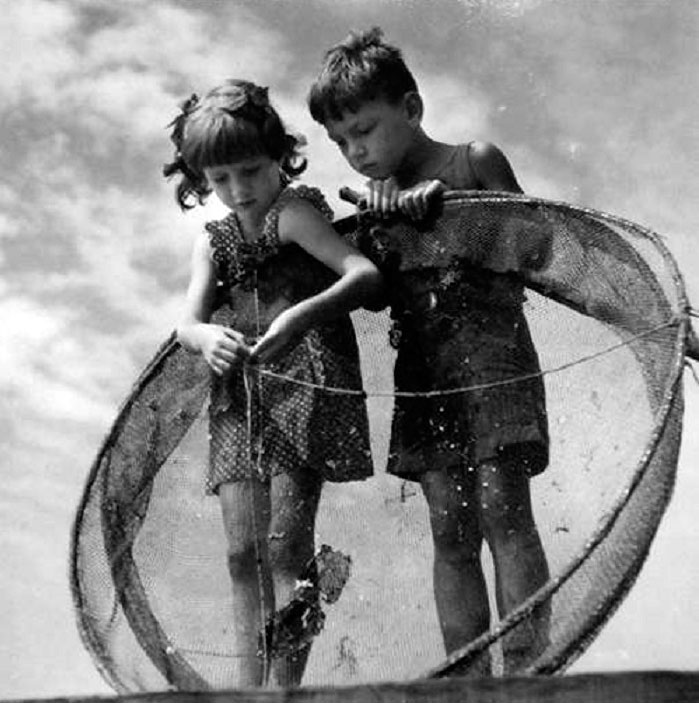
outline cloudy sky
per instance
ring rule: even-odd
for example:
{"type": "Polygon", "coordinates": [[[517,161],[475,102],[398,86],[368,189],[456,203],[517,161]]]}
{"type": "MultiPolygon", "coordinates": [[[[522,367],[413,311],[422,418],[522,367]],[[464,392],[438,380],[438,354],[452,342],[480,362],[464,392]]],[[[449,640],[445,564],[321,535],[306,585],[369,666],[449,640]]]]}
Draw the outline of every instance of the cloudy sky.
{"type": "MultiPolygon", "coordinates": [[[[324,49],[354,29],[381,24],[388,38],[402,47],[426,95],[426,129],[443,140],[490,139],[506,150],[526,192],[610,211],[662,232],[684,271],[691,300],[699,301],[699,209],[695,189],[699,183],[699,6],[695,0],[444,0],[433,2],[373,0],[274,0],[207,2],[167,0],[0,0],[0,144],[3,167],[0,176],[0,427],[2,487],[0,497],[0,698],[109,693],[79,642],[71,613],[66,574],[69,527],[84,479],[98,444],[135,376],[173,325],[186,281],[190,240],[217,206],[183,216],[173,203],[171,188],[158,174],[170,154],[165,127],[178,100],[234,75],[268,85],[282,116],[309,139],[307,181],[321,185],[341,214],[348,212],[334,197],[340,184],[359,184],[306,114],[303,97],[324,49]]],[[[688,373],[686,427],[676,492],[639,582],[613,620],[573,671],[698,667],[699,661],[699,606],[695,597],[699,568],[699,526],[697,522],[699,438],[690,436],[699,418],[699,390],[688,373]]]]}

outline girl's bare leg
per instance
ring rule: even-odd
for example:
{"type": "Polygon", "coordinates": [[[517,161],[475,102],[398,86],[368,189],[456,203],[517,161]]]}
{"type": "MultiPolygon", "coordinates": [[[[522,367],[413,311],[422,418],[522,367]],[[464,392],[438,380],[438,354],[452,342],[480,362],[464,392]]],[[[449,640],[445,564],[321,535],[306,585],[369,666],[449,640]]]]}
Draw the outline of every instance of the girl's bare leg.
{"type": "Polygon", "coordinates": [[[232,626],[236,656],[234,663],[236,670],[231,682],[232,687],[258,687],[265,684],[265,662],[258,654],[258,634],[262,629],[262,623],[274,606],[266,549],[266,540],[269,523],[269,488],[256,478],[220,485],[219,494],[224,526],[228,544],[228,564],[232,587],[232,626]]]}
{"type": "MultiPolygon", "coordinates": [[[[421,479],[422,490],[428,503],[434,548],[434,588],[437,611],[447,654],[466,645],[488,629],[490,620],[490,614],[487,591],[481,561],[482,535],[478,520],[478,513],[474,498],[474,474],[461,467],[426,472],[421,479]]],[[[486,654],[473,664],[466,664],[462,675],[473,676],[488,676],[491,672],[490,657],[486,654]]]]}
{"type": "MultiPolygon", "coordinates": [[[[271,478],[271,497],[272,515],[268,538],[268,553],[277,610],[284,607],[292,598],[297,581],[314,554],[314,538],[315,520],[321,493],[322,483],[314,472],[308,469],[305,473],[299,472],[295,475],[283,474],[271,478]]],[[[271,661],[272,684],[284,687],[298,686],[301,682],[310,650],[309,645],[287,656],[276,657],[271,661]]]]}
{"type": "MultiPolygon", "coordinates": [[[[501,617],[509,613],[548,581],[549,573],[544,551],[533,516],[528,478],[522,468],[509,462],[493,461],[479,466],[478,473],[477,495],[483,534],[491,550],[494,562],[498,610],[501,617]]],[[[531,661],[545,647],[548,640],[549,606],[541,606],[530,620],[516,627],[504,638],[503,649],[505,673],[514,673],[531,661]]]]}

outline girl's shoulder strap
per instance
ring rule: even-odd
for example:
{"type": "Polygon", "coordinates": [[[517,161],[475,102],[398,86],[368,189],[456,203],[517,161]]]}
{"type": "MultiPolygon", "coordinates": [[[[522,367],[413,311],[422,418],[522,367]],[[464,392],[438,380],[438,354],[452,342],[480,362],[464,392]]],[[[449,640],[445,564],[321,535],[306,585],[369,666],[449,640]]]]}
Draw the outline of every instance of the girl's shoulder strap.
{"type": "Polygon", "coordinates": [[[238,222],[233,213],[230,213],[222,219],[205,222],[204,228],[208,235],[208,240],[211,252],[210,256],[215,265],[219,266],[223,266],[228,259],[232,256],[236,244],[243,240],[240,232],[238,222]]]}
{"type": "Polygon", "coordinates": [[[278,226],[280,213],[289,202],[293,200],[304,200],[309,202],[322,214],[330,221],[332,221],[334,214],[322,193],[318,188],[304,185],[300,185],[295,187],[288,186],[284,188],[266,215],[263,232],[263,236],[267,241],[278,242],[278,226]]]}

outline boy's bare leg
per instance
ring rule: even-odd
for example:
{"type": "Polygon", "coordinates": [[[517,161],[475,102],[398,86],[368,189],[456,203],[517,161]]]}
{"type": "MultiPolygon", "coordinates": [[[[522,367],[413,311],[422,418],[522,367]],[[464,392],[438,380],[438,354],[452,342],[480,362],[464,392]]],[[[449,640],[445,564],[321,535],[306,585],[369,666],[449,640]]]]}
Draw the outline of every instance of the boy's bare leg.
{"type": "MultiPolygon", "coordinates": [[[[528,477],[521,467],[509,463],[493,461],[479,466],[477,492],[483,533],[492,553],[495,571],[496,597],[500,617],[504,617],[546,583],[549,577],[548,567],[532,511],[528,477]]],[[[530,619],[517,626],[503,639],[503,656],[505,673],[515,673],[532,661],[548,643],[549,607],[545,605],[536,610],[530,619]]]]}
{"type": "MultiPolygon", "coordinates": [[[[421,477],[421,486],[429,507],[430,520],[434,545],[434,590],[437,610],[446,651],[450,653],[466,645],[488,629],[490,620],[490,614],[488,598],[481,560],[482,535],[478,521],[473,489],[474,477],[461,467],[429,471],[421,477]]],[[[462,672],[457,666],[452,672],[456,675],[461,674],[474,677],[491,675],[489,655],[482,655],[477,663],[465,665],[462,672]]]]}

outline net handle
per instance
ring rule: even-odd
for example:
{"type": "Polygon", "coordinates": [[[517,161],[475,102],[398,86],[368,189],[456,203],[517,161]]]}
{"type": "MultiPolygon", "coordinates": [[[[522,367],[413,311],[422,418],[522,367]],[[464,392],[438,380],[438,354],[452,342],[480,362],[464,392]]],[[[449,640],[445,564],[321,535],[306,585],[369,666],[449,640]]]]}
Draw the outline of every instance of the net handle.
{"type": "MultiPolygon", "coordinates": [[[[692,360],[699,362],[699,338],[690,322],[687,326],[687,334],[685,340],[685,355],[692,360]]],[[[361,210],[366,209],[366,201],[362,195],[357,191],[349,187],[342,187],[339,191],[339,195],[340,199],[351,204],[356,206],[361,210]]],[[[463,197],[465,193],[478,197],[484,197],[483,191],[446,191],[441,194],[443,202],[459,197],[463,197]]],[[[487,197],[520,199],[528,197],[525,194],[504,192],[497,192],[489,191],[487,197]]]]}

